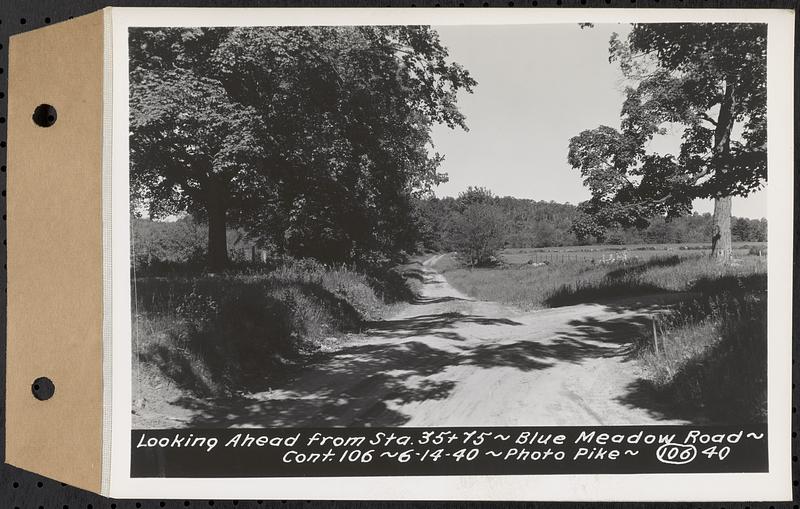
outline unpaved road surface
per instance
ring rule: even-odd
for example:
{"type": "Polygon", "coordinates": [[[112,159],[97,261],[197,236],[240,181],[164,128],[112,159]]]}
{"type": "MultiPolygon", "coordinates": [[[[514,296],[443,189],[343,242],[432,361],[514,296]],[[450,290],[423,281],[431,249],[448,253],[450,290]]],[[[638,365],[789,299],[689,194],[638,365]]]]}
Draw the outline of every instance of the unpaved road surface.
{"type": "Polygon", "coordinates": [[[341,349],[321,355],[279,388],[226,401],[196,401],[171,408],[168,423],[153,416],[134,416],[134,428],[195,426],[220,427],[343,426],[461,426],[678,424],[687,422],[654,401],[640,377],[641,372],[631,354],[631,339],[649,325],[648,312],[665,304],[664,295],[616,301],[612,304],[582,304],[524,313],[497,303],[474,300],[452,288],[432,267],[440,255],[428,259],[410,272],[423,282],[420,297],[391,319],[370,324],[368,329],[353,338],[341,349]]]}

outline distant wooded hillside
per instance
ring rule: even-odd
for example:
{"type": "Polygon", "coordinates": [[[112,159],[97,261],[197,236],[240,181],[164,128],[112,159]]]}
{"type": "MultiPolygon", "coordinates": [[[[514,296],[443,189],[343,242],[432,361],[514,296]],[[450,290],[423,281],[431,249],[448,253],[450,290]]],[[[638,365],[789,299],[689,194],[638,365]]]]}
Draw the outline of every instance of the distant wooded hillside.
{"type": "MultiPolygon", "coordinates": [[[[712,214],[693,214],[669,220],[659,217],[651,219],[648,227],[639,230],[635,227],[611,229],[604,238],[580,238],[570,229],[579,211],[575,205],[510,197],[495,197],[485,190],[473,189],[456,198],[449,197],[423,199],[418,203],[419,219],[424,247],[435,250],[458,249],[459,221],[469,206],[478,202],[497,211],[501,219],[500,240],[502,247],[544,247],[577,245],[598,243],[627,244],[704,243],[710,242],[712,227],[712,214]]],[[[767,221],[734,217],[732,223],[733,241],[750,242],[765,242],[767,238],[767,221]]]]}

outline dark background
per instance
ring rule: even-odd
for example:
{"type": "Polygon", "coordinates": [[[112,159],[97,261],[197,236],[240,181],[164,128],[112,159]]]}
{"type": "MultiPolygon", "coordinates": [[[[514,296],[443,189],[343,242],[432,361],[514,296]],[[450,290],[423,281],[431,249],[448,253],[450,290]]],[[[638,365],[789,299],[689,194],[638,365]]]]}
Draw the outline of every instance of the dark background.
{"type": "MultiPolygon", "coordinates": [[[[691,428],[709,435],[741,433],[745,438],[734,445],[725,459],[702,454],[706,446],[698,446],[694,459],[686,463],[664,463],[657,452],[663,447],[661,440],[651,444],[640,442],[633,446],[609,443],[605,450],[625,451],[617,458],[576,456],[580,448],[593,449],[599,444],[578,443],[582,433],[592,432],[631,437],[636,433],[684,436],[687,428],[679,425],[612,426],[477,427],[435,427],[436,434],[445,433],[450,436],[440,444],[420,445],[431,427],[303,428],[297,446],[241,446],[247,439],[236,439],[243,433],[252,437],[287,438],[298,435],[298,428],[194,429],[133,430],[131,434],[131,477],[202,478],[279,477],[399,476],[573,474],[595,474],[769,472],[767,424],[703,426],[691,428]],[[510,440],[522,432],[564,435],[565,445],[554,448],[565,454],[566,460],[556,460],[554,456],[544,457],[519,461],[484,455],[486,451],[505,451],[528,448],[510,440]],[[351,452],[374,450],[369,462],[337,460],[348,448],[305,443],[314,433],[343,439],[363,437],[367,443],[351,452]],[[192,436],[218,440],[218,445],[210,450],[204,447],[140,446],[140,442],[164,440],[170,443],[176,437],[187,439],[192,436]],[[280,459],[290,450],[304,455],[335,453],[329,462],[284,462],[280,459]],[[394,434],[411,438],[414,447],[396,442],[376,444],[373,439],[394,434]],[[461,440],[449,441],[475,431],[491,434],[481,443],[465,443],[461,440]],[[433,461],[412,456],[406,463],[397,458],[410,449],[418,455],[444,453],[433,461]],[[458,454],[468,450],[479,452],[475,459],[465,461],[458,454]],[[223,445],[234,439],[240,444],[237,448],[223,445]],[[752,432],[763,436],[761,440],[747,439],[752,432]],[[496,438],[499,434],[510,438],[496,438]],[[632,449],[636,455],[627,455],[632,449]]],[[[545,447],[537,444],[530,448],[542,452],[545,447]]]]}
{"type": "MultiPolygon", "coordinates": [[[[148,0],[0,0],[0,185],[2,192],[3,221],[0,225],[0,234],[3,238],[2,258],[5,270],[6,252],[6,139],[8,38],[13,35],[95,11],[107,6],[276,7],[365,7],[369,6],[458,8],[466,7],[542,8],[546,7],[645,8],[685,7],[702,8],[797,8],[796,0],[743,0],[735,1],[713,0],[516,0],[464,1],[440,0],[324,1],[292,1],[178,0],[164,1],[148,0]]],[[[445,508],[469,506],[482,507],[490,504],[472,503],[401,503],[278,501],[137,500],[113,500],[104,498],[4,464],[0,468],[0,509],[96,509],[213,507],[226,508],[260,508],[375,507],[430,507],[445,508]]],[[[800,509],[796,502],[766,503],[749,503],[744,501],[740,503],[645,504],[652,507],[721,508],[769,508],[790,507],[800,509]]],[[[492,507],[614,507],[620,505],[641,508],[644,504],[540,503],[536,504],[496,503],[492,507]]],[[[798,483],[796,479],[797,447],[795,414],[796,396],[793,383],[793,401],[792,444],[794,499],[798,500],[798,483]]],[[[0,344],[0,366],[5,367],[5,349],[6,291],[0,298],[3,340],[0,344]]],[[[5,406],[0,404],[0,426],[5,426],[5,406]]],[[[796,44],[795,49],[795,79],[800,66],[796,44]]],[[[798,374],[794,359],[797,346],[793,343],[793,379],[798,374]]],[[[800,87],[795,88],[795,103],[800,105],[800,87]]],[[[5,393],[5,376],[0,379],[0,395],[5,393]]],[[[798,132],[797,111],[795,107],[795,140],[798,132]]],[[[795,218],[799,217],[800,207],[795,199],[795,218]]],[[[796,170],[795,197],[800,185],[796,170]]],[[[797,330],[798,320],[793,317],[793,331],[797,330]]],[[[795,290],[798,282],[797,267],[794,276],[795,290]]],[[[1,276],[5,290],[6,274],[4,270],[1,276]]],[[[0,456],[4,457],[4,445],[0,445],[0,456]]]]}

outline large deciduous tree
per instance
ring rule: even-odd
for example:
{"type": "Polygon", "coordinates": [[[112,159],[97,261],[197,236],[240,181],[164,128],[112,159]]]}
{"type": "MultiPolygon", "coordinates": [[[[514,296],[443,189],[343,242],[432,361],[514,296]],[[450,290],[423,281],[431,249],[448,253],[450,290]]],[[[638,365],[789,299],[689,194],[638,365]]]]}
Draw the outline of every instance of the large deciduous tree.
{"type": "Polygon", "coordinates": [[[464,68],[451,62],[435,31],[428,27],[266,27],[166,29],[139,29],[131,32],[131,175],[133,201],[147,205],[152,216],[186,210],[209,220],[209,261],[212,268],[222,268],[226,262],[225,227],[232,222],[248,227],[251,235],[287,254],[315,257],[324,261],[349,261],[389,255],[413,244],[410,222],[413,194],[426,191],[446,177],[437,171],[442,157],[432,152],[430,132],[435,122],[466,129],[464,118],[455,105],[458,90],[471,90],[475,83],[464,68]]]}
{"type": "Polygon", "coordinates": [[[502,246],[507,228],[507,217],[496,203],[496,199],[490,190],[480,187],[470,187],[464,192],[460,193],[455,202],[455,209],[450,219],[449,235],[454,248],[458,250],[465,259],[469,265],[478,266],[492,264],[502,246]]]}
{"type": "Polygon", "coordinates": [[[577,234],[602,236],[609,226],[646,226],[653,216],[675,217],[690,212],[694,198],[713,198],[715,202],[712,233],[712,255],[727,259],[731,254],[731,197],[747,195],[765,184],[767,175],[766,136],[766,24],[676,23],[672,24],[635,24],[626,38],[611,36],[609,61],[618,63],[627,82],[619,129],[603,126],[582,132],[570,140],[568,162],[581,173],[593,197],[579,206],[583,213],[572,227],[577,234]],[[681,143],[677,155],[648,152],[649,143],[668,129],[681,129],[681,143]]]}

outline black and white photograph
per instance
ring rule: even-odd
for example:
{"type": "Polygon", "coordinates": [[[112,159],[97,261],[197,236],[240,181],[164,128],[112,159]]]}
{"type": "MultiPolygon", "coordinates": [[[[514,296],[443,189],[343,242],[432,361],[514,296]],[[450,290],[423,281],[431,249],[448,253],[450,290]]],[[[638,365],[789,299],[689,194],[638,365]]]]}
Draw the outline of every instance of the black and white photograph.
{"type": "Polygon", "coordinates": [[[288,496],[305,496],[301,478],[318,478],[319,496],[382,498],[412,484],[433,498],[562,499],[574,487],[590,499],[686,499],[714,473],[717,499],[737,496],[748,474],[782,484],[784,396],[790,340],[776,307],[790,304],[791,179],[790,126],[790,61],[774,43],[791,32],[779,15],[698,16],[658,10],[646,15],[573,13],[516,22],[490,9],[480,23],[437,16],[433,10],[346,11],[245,17],[181,16],[180,9],[160,17],[134,12],[115,32],[126,53],[113,78],[125,88],[125,148],[129,267],[130,392],[120,390],[130,425],[117,466],[133,485],[159,477],[204,491],[229,478],[253,496],[264,493],[245,479],[256,478],[288,496]],[[621,494],[605,481],[581,474],[645,474],[637,488],[621,494]],[[661,474],[692,474],[666,494],[661,474]],[[394,483],[369,485],[349,481],[380,475],[394,483]]]}
{"type": "Polygon", "coordinates": [[[417,26],[141,28],[130,29],[130,150],[133,316],[133,419],[136,428],[347,426],[433,426],[690,424],[766,422],[767,185],[766,24],[583,24],[534,26],[417,26]]]}

